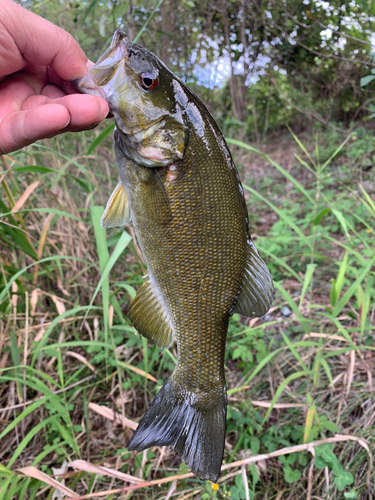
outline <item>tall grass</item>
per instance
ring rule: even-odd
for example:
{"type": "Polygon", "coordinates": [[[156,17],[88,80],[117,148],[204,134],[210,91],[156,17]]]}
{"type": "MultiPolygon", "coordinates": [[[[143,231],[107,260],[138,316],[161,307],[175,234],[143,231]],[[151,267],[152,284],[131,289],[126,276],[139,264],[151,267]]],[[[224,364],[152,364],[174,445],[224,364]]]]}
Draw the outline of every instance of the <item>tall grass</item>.
{"type": "Polygon", "coordinates": [[[370,499],[374,485],[371,460],[375,426],[372,374],[375,368],[374,340],[374,234],[375,204],[362,185],[345,186],[335,181],[344,171],[336,157],[350,161],[344,154],[351,137],[338,144],[335,154],[325,159],[319,144],[305,144],[294,136],[297,152],[291,168],[233,139],[234,153],[240,160],[256,244],[271,268],[277,292],[272,310],[262,319],[230,318],[226,364],[229,400],[227,438],[223,473],[218,487],[195,479],[170,449],[154,448],[139,454],[128,452],[126,447],[136,423],[176,364],[176,346],[162,352],[142,339],[127,320],[126,308],[141,283],[145,266],[131,227],[106,231],[99,226],[103,207],[118,177],[107,126],[100,131],[50,140],[2,158],[0,240],[1,247],[0,340],[0,499],[51,498],[57,488],[64,498],[121,498],[150,498],[330,498],[370,499]],[[262,162],[262,176],[250,166],[254,160],[262,162]]]}

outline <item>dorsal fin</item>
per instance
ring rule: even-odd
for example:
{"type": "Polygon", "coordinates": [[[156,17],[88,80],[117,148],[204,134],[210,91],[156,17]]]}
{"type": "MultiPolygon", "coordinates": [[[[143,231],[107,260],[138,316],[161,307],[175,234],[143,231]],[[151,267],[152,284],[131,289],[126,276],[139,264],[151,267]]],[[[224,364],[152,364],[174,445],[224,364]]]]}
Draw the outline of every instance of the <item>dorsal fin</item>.
{"type": "Polygon", "coordinates": [[[146,279],[139,289],[136,296],[129,306],[128,312],[128,316],[134,326],[141,335],[150,340],[161,349],[167,349],[171,344],[174,337],[174,331],[170,323],[166,312],[154,292],[151,285],[148,275],[146,279]]]}
{"type": "Polygon", "coordinates": [[[101,220],[101,227],[106,228],[122,226],[127,223],[131,221],[131,213],[130,206],[126,191],[124,186],[122,182],[120,181],[112,193],[109,199],[101,220]]]}
{"type": "Polygon", "coordinates": [[[271,307],[274,294],[274,290],[272,282],[271,276],[266,265],[260,256],[253,242],[249,239],[247,249],[247,257],[244,275],[239,295],[234,308],[231,312],[240,314],[249,317],[260,317],[266,314],[271,307]]]}

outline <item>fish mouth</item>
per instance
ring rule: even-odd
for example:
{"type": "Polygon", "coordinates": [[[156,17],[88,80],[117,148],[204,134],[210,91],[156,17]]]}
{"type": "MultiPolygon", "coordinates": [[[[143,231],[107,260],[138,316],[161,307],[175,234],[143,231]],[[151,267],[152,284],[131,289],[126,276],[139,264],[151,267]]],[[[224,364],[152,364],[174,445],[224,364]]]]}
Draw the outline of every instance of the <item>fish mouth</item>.
{"type": "Polygon", "coordinates": [[[74,86],[83,93],[89,94],[102,97],[106,99],[111,109],[111,98],[118,90],[121,85],[127,78],[125,67],[128,60],[129,51],[128,46],[129,40],[124,29],[118,29],[114,34],[110,45],[108,48],[84,77],[72,81],[74,86]]]}
{"type": "Polygon", "coordinates": [[[159,125],[161,118],[154,120],[150,120],[146,123],[132,123],[126,124],[123,119],[119,116],[119,94],[129,78],[126,71],[126,65],[129,59],[129,45],[131,43],[124,30],[118,29],[114,34],[110,46],[92,67],[84,77],[72,81],[73,85],[80,91],[84,93],[102,97],[107,101],[110,111],[115,119],[116,125],[121,133],[130,136],[135,136],[134,141],[139,140],[139,136],[143,134],[150,135],[159,125]]]}
{"type": "Polygon", "coordinates": [[[117,129],[121,137],[127,136],[127,141],[131,141],[132,143],[137,144],[153,135],[163,123],[163,118],[159,118],[155,120],[149,121],[144,124],[140,124],[129,126],[125,125],[121,119],[117,120],[116,117],[116,113],[114,113],[116,125],[117,129]]]}

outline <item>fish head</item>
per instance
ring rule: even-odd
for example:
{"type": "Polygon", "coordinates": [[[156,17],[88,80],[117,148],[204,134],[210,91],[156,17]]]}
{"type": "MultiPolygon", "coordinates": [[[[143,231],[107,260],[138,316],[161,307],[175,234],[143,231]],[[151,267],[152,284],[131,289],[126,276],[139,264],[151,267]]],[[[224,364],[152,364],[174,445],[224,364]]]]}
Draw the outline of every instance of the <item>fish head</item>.
{"type": "Polygon", "coordinates": [[[117,30],[114,35],[110,46],[84,77],[73,82],[80,91],[105,98],[109,105],[110,111],[114,116],[119,137],[123,144],[124,154],[141,165],[151,167],[167,165],[183,157],[187,141],[187,129],[184,124],[181,107],[176,96],[174,81],[176,77],[157,57],[146,49],[130,41],[123,30],[117,30]]]}

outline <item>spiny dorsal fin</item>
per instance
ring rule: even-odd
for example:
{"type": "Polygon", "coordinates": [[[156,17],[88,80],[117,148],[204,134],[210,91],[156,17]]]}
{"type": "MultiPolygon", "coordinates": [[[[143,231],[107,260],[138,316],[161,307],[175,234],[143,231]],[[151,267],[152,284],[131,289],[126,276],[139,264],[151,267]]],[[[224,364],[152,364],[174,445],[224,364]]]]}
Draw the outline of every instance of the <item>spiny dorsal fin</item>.
{"type": "Polygon", "coordinates": [[[125,188],[122,182],[120,181],[114,190],[109,199],[101,220],[101,224],[102,228],[108,228],[122,226],[127,223],[131,221],[131,213],[130,206],[126,192],[125,188]]]}
{"type": "Polygon", "coordinates": [[[167,315],[163,307],[153,291],[149,278],[148,276],[139,289],[136,296],[129,306],[128,312],[128,316],[134,326],[141,335],[150,340],[161,349],[167,349],[171,344],[174,337],[174,332],[167,315]]]}
{"type": "Polygon", "coordinates": [[[240,292],[234,308],[232,312],[240,314],[249,317],[260,317],[266,314],[271,306],[274,294],[274,290],[271,277],[266,265],[260,256],[253,242],[248,241],[246,266],[240,292]]]}

